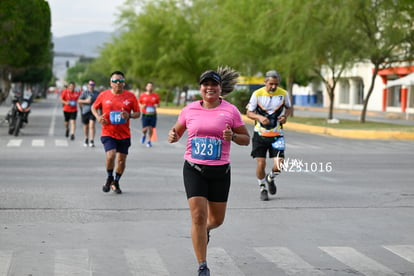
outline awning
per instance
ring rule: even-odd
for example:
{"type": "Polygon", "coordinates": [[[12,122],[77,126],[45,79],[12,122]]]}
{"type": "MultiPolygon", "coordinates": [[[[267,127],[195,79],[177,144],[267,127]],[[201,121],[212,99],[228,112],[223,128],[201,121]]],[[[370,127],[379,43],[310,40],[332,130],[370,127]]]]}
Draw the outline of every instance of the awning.
{"type": "Polygon", "coordinates": [[[394,80],[388,81],[386,85],[387,89],[388,87],[399,86],[410,86],[414,85],[414,73],[412,73],[404,77],[394,80]]]}

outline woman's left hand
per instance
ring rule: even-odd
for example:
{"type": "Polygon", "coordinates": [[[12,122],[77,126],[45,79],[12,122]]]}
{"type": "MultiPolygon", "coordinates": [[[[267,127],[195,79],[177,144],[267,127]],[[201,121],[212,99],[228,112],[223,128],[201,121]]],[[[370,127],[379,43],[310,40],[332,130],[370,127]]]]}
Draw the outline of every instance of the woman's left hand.
{"type": "Polygon", "coordinates": [[[223,130],[223,139],[227,141],[231,141],[233,136],[233,132],[231,128],[228,124],[226,124],[226,128],[227,129],[223,130]]]}

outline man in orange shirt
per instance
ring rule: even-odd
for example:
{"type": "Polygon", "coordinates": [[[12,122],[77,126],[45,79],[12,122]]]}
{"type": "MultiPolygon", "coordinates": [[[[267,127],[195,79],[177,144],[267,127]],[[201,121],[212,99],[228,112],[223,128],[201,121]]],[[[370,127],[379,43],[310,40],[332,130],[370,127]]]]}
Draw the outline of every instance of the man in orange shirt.
{"type": "Polygon", "coordinates": [[[102,188],[104,192],[109,192],[110,188],[116,193],[122,193],[119,185],[119,181],[125,169],[128,150],[131,144],[130,119],[134,119],[139,118],[140,114],[139,106],[135,95],[131,92],[123,89],[125,85],[125,77],[123,73],[119,71],[115,71],[111,75],[110,81],[111,89],[106,90],[101,92],[92,106],[91,110],[98,122],[102,124],[102,128],[101,141],[104,147],[106,154],[106,162],[107,178],[106,182],[102,188]],[[113,175],[115,169],[115,178],[113,175]]]}
{"type": "Polygon", "coordinates": [[[146,90],[140,94],[139,100],[140,108],[142,111],[142,133],[143,135],[141,139],[141,143],[144,144],[146,139],[146,135],[148,131],[149,136],[148,141],[146,145],[148,148],[152,147],[151,139],[153,134],[153,130],[156,126],[157,118],[156,108],[158,108],[160,104],[160,99],[158,94],[153,91],[153,82],[148,82],[146,86],[146,90]]]}
{"type": "Polygon", "coordinates": [[[69,137],[70,134],[70,139],[73,140],[75,139],[75,135],[74,137],[76,126],[77,110],[78,100],[80,96],[80,92],[75,91],[75,82],[69,82],[67,89],[63,89],[60,99],[63,106],[64,118],[64,122],[66,130],[65,137],[69,137]]]}

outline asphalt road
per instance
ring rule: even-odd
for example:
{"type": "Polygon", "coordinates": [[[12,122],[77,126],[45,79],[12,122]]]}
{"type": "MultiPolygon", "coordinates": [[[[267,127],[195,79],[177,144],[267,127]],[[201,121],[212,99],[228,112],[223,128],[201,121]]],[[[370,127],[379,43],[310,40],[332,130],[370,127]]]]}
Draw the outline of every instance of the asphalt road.
{"type": "MultiPolygon", "coordinates": [[[[190,219],[182,179],[184,140],[176,144],[166,143],[166,134],[177,118],[173,115],[160,115],[157,130],[159,140],[149,149],[139,143],[140,120],[133,121],[133,142],[127,162],[127,168],[121,180],[122,195],[102,193],[101,187],[105,180],[104,151],[98,139],[96,148],[84,148],[79,119],[75,142],[64,137],[62,110],[56,99],[50,98],[34,105],[27,125],[19,137],[8,136],[6,123],[0,124],[0,276],[61,275],[196,275],[197,266],[192,248],[190,234],[190,219]]],[[[259,189],[254,175],[256,162],[250,157],[250,147],[232,145],[232,184],[225,224],[211,233],[208,260],[212,275],[333,275],[414,275],[414,161],[414,141],[353,140],[288,131],[286,135],[287,143],[287,168],[277,179],[278,193],[267,202],[259,201],[259,189]]],[[[0,108],[2,118],[5,108],[0,108]]]]}

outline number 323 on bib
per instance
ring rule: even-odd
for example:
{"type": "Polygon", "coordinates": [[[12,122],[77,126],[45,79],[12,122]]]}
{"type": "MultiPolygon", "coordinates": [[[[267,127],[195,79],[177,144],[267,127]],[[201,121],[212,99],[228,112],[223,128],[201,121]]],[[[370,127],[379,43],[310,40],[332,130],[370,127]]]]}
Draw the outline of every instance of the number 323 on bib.
{"type": "Polygon", "coordinates": [[[220,160],[221,156],[222,148],[222,142],[220,139],[212,138],[198,137],[194,137],[191,142],[191,154],[192,158],[203,160],[220,160]]]}

